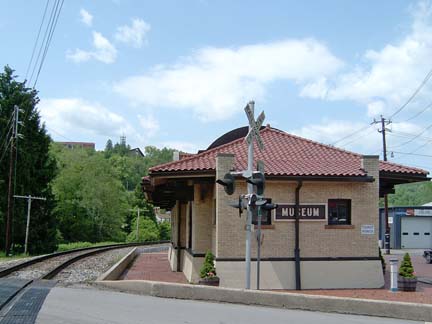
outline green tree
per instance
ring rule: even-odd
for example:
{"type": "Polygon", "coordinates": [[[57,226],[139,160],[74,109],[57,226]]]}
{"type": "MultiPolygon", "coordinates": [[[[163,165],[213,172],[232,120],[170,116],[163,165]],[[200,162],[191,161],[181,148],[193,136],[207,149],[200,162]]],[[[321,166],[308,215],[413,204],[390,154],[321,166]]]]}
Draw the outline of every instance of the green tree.
{"type": "Polygon", "coordinates": [[[170,240],[171,238],[171,223],[167,222],[163,222],[159,224],[159,232],[160,240],[170,240]]]}
{"type": "Polygon", "coordinates": [[[105,157],[109,158],[112,154],[113,148],[113,144],[111,139],[108,139],[107,143],[106,144],[104,152],[105,152],[105,157]]]}
{"type": "Polygon", "coordinates": [[[122,230],[124,223],[124,218],[129,208],[127,200],[127,194],[115,170],[101,152],[91,152],[84,149],[68,150],[55,145],[52,150],[58,158],[61,171],[52,184],[57,201],[56,213],[59,220],[59,229],[66,242],[83,241],[97,242],[102,241],[123,241],[125,236],[122,230]]]}
{"type": "MultiPolygon", "coordinates": [[[[418,183],[398,185],[395,188],[395,193],[388,196],[390,206],[409,206],[422,205],[426,203],[432,202],[432,182],[420,182],[418,183]]],[[[380,205],[383,206],[383,202],[381,200],[380,205]]]]}
{"type": "MultiPolygon", "coordinates": [[[[29,250],[31,254],[51,252],[56,249],[56,220],[52,212],[54,205],[54,201],[50,184],[56,173],[56,162],[49,153],[49,148],[51,140],[47,134],[44,126],[41,122],[39,113],[36,106],[39,102],[36,90],[26,87],[25,82],[18,82],[13,70],[8,65],[0,75],[0,146],[0,157],[5,153],[4,157],[0,162],[0,191],[6,193],[9,173],[8,167],[9,159],[6,151],[8,144],[10,126],[9,122],[15,105],[20,108],[19,119],[21,123],[18,128],[19,136],[17,148],[16,177],[14,181],[16,195],[29,195],[46,197],[47,201],[32,201],[31,222],[29,236],[29,250]]],[[[15,199],[14,215],[12,227],[12,241],[16,247],[23,246],[24,240],[27,211],[26,201],[15,199]]],[[[7,203],[7,194],[3,194],[0,198],[0,208],[2,216],[6,215],[7,203]]],[[[0,246],[4,247],[3,232],[5,218],[1,217],[0,226],[2,233],[0,240],[0,246]]]]}
{"type": "Polygon", "coordinates": [[[139,236],[137,241],[136,228],[136,217],[132,225],[132,230],[127,237],[127,242],[142,242],[159,241],[159,229],[156,223],[152,220],[146,217],[140,218],[139,223],[139,236]]]}

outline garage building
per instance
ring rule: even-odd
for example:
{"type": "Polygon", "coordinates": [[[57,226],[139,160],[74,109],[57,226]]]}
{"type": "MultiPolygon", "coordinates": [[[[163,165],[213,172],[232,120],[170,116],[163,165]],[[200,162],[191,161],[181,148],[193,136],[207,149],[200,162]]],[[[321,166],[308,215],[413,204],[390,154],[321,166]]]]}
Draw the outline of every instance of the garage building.
{"type": "MultiPolygon", "coordinates": [[[[432,206],[401,206],[399,207],[389,207],[388,210],[390,230],[391,230],[390,243],[391,248],[396,249],[432,249],[432,206]]],[[[385,222],[384,209],[380,207],[380,239],[384,241],[384,234],[385,222]]]]}

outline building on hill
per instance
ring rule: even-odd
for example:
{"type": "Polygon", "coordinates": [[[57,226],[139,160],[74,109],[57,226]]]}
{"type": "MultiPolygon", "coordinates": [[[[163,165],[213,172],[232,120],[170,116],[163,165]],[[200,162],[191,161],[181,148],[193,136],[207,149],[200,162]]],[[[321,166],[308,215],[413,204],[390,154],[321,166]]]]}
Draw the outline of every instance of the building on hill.
{"type": "Polygon", "coordinates": [[[144,155],[142,151],[138,147],[136,148],[130,149],[129,151],[129,155],[134,156],[140,157],[144,157],[144,155]]]}
{"type": "MultiPolygon", "coordinates": [[[[255,150],[255,164],[259,160],[264,162],[266,185],[264,195],[280,206],[269,215],[263,215],[263,243],[261,249],[261,289],[374,288],[383,286],[384,282],[378,250],[379,221],[378,216],[378,199],[387,193],[391,193],[396,184],[428,180],[426,171],[393,163],[380,161],[378,156],[357,154],[295,136],[268,126],[261,129],[260,134],[265,146],[263,151],[255,150]]],[[[247,192],[245,178],[236,178],[236,189],[233,196],[228,196],[222,187],[214,182],[229,172],[245,170],[247,166],[247,144],[243,138],[248,131],[247,127],[242,127],[222,135],[207,149],[189,157],[150,168],[148,177],[143,178],[143,190],[154,205],[171,211],[172,233],[172,244],[168,253],[172,271],[183,271],[189,281],[196,282],[206,251],[211,250],[216,258],[216,268],[221,286],[244,288],[245,276],[245,212],[239,217],[238,210],[229,206],[228,202],[237,200],[239,195],[247,192]]],[[[257,241],[252,239],[252,258],[257,254],[257,241]]],[[[256,277],[256,262],[252,262],[252,287],[256,277]]]]}
{"type": "Polygon", "coordinates": [[[69,149],[83,148],[95,150],[95,143],[89,142],[55,142],[58,143],[69,149]]]}

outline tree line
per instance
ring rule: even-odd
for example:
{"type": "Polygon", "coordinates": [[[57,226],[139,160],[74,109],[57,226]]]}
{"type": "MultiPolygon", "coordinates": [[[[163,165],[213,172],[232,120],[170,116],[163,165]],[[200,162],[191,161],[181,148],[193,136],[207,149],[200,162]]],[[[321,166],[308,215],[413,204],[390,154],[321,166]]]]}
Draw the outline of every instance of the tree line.
{"type": "MultiPolygon", "coordinates": [[[[110,241],[120,242],[129,241],[149,241],[170,239],[170,223],[158,223],[152,205],[146,201],[140,187],[141,178],[146,174],[151,166],[170,161],[173,153],[172,149],[147,146],[144,150],[144,157],[131,154],[130,147],[124,140],[114,144],[110,138],[103,151],[75,147],[71,149],[53,142],[40,118],[37,106],[39,99],[36,90],[26,87],[25,82],[19,82],[12,69],[6,66],[0,76],[0,190],[4,193],[0,197],[0,250],[4,250],[9,172],[10,124],[15,104],[20,108],[20,122],[18,129],[19,135],[16,156],[16,167],[13,171],[13,194],[18,195],[28,195],[45,197],[46,201],[32,200],[31,211],[31,223],[29,235],[29,254],[47,253],[55,251],[59,243],[65,243],[83,241],[93,242],[110,241]],[[137,218],[138,208],[140,212],[139,227],[137,232],[137,218]]],[[[20,253],[23,249],[27,212],[27,200],[14,198],[12,232],[13,253],[20,253]]]]}

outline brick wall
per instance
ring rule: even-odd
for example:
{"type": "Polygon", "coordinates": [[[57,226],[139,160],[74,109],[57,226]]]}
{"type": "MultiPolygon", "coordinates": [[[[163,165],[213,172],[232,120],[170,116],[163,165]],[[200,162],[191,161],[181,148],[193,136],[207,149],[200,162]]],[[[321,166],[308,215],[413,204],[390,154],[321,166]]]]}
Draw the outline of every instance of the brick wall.
{"type": "MultiPolygon", "coordinates": [[[[327,221],[300,221],[300,249],[302,257],[370,257],[378,255],[378,205],[379,185],[378,181],[379,173],[378,156],[365,156],[360,166],[377,180],[373,182],[304,182],[300,192],[300,203],[327,203],[328,199],[351,199],[351,223],[354,228],[344,229],[326,229],[327,221]],[[370,224],[375,225],[375,235],[361,235],[361,225],[370,224]]],[[[227,205],[228,201],[238,200],[238,195],[247,191],[244,179],[236,182],[236,192],[231,196],[226,195],[221,185],[216,185],[216,257],[244,257],[245,251],[245,233],[246,213],[239,219],[237,210],[227,205]]],[[[275,222],[273,218],[274,229],[263,229],[264,239],[262,247],[262,257],[294,257],[294,221],[281,221],[275,222]]],[[[266,181],[265,197],[272,197],[274,203],[295,203],[295,194],[296,182],[282,181],[266,181]]],[[[234,161],[234,156],[225,154],[216,157],[216,178],[222,178],[225,173],[230,171],[234,161]]],[[[252,255],[256,255],[256,241],[253,234],[252,247],[252,255]]]]}

